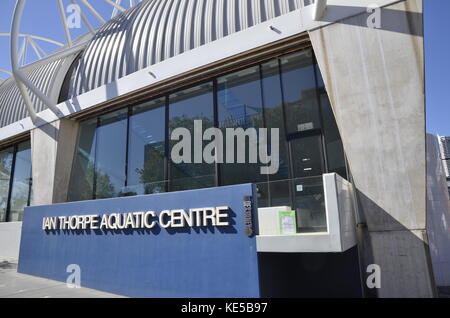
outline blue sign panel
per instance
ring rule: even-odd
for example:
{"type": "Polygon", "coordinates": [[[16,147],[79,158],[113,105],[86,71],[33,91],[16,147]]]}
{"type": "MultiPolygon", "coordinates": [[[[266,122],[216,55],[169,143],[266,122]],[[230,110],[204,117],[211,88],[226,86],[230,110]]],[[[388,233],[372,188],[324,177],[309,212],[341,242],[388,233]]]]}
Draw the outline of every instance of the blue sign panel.
{"type": "Polygon", "coordinates": [[[191,298],[212,297],[259,297],[259,286],[256,242],[252,229],[252,217],[255,207],[249,204],[249,198],[255,197],[252,184],[227,187],[172,193],[34,207],[27,208],[24,216],[18,272],[65,282],[74,269],[79,269],[81,286],[132,297],[187,297],[191,298]]]}

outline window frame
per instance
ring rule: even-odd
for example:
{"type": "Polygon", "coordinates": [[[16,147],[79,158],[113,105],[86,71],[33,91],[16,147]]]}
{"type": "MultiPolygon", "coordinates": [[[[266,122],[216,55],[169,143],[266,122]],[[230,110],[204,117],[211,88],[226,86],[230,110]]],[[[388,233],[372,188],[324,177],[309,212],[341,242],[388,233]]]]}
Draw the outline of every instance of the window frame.
{"type": "MultiPolygon", "coordinates": [[[[81,121],[97,118],[97,129],[100,117],[113,112],[128,109],[127,114],[127,131],[126,141],[125,180],[124,189],[128,186],[129,177],[128,174],[130,142],[130,121],[134,107],[159,99],[165,99],[165,151],[164,164],[165,188],[166,192],[170,191],[171,162],[170,161],[170,96],[177,93],[194,87],[212,83],[213,107],[213,119],[215,128],[219,128],[219,103],[218,98],[219,88],[218,79],[237,72],[254,67],[258,69],[259,80],[261,91],[262,116],[263,116],[262,128],[267,128],[267,120],[266,116],[267,108],[264,96],[265,92],[263,82],[264,78],[263,71],[263,65],[271,61],[276,61],[278,68],[278,75],[280,83],[283,127],[279,127],[285,131],[287,155],[287,162],[289,170],[289,178],[293,180],[293,171],[291,167],[293,163],[290,148],[290,141],[294,135],[310,134],[312,132],[300,132],[293,134],[288,134],[287,125],[287,118],[284,87],[283,82],[282,58],[306,50],[311,50],[314,69],[314,79],[310,80],[314,82],[317,99],[321,128],[316,129],[314,132],[320,134],[322,143],[324,173],[329,173],[328,160],[328,150],[326,144],[324,127],[323,126],[323,115],[322,102],[320,98],[323,89],[319,84],[319,80],[317,60],[312,46],[302,46],[295,49],[285,51],[274,54],[249,62],[244,62],[222,71],[213,73],[208,77],[191,83],[186,85],[179,85],[173,89],[169,89],[154,95],[141,99],[123,107],[117,106],[108,111],[103,110],[93,113],[93,115],[84,117],[81,121]]],[[[215,171],[214,186],[218,187],[222,185],[221,170],[221,163],[215,163],[215,171]]],[[[94,175],[93,194],[93,199],[96,200],[96,178],[94,175]]],[[[345,156],[344,160],[348,179],[348,164],[345,156]]],[[[267,183],[271,182],[270,176],[267,176],[267,183]]],[[[95,155],[97,159],[97,146],[96,144],[95,155]]],[[[80,131],[78,135],[77,146],[79,142],[80,131]]],[[[96,170],[96,161],[93,168],[96,170]]]]}
{"type": "MultiPolygon", "coordinates": [[[[4,219],[0,221],[0,223],[8,223],[12,222],[11,219],[12,195],[13,194],[16,169],[17,154],[19,150],[19,145],[29,142],[31,151],[32,146],[30,138],[25,138],[18,141],[13,144],[8,145],[0,148],[0,152],[7,151],[5,150],[12,149],[12,155],[11,172],[9,177],[8,186],[7,200],[6,205],[4,219]]],[[[33,179],[32,166],[32,158],[30,155],[30,159],[31,167],[30,176],[28,179],[28,187],[27,202],[26,207],[29,207],[31,204],[31,199],[33,179]]]]}

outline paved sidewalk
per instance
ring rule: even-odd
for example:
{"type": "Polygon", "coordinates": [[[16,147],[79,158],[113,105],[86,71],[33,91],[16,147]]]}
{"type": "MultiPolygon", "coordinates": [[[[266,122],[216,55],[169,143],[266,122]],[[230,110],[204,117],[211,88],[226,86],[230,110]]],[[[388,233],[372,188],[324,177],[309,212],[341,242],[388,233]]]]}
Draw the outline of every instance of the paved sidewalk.
{"type": "Polygon", "coordinates": [[[17,273],[17,261],[11,260],[7,260],[3,261],[0,261],[0,298],[118,298],[123,297],[116,295],[107,293],[85,288],[75,289],[68,288],[65,283],[58,282],[26,275],[17,273]]]}

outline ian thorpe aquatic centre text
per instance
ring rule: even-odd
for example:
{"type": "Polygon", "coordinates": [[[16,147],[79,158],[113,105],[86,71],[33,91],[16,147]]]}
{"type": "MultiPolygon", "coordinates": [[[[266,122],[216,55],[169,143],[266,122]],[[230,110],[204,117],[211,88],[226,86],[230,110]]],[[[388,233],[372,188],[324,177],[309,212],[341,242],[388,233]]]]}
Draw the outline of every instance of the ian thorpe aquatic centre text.
{"type": "Polygon", "coordinates": [[[229,227],[230,208],[227,206],[221,207],[206,208],[183,210],[165,210],[159,213],[159,215],[152,211],[144,212],[122,213],[118,213],[99,215],[61,216],[57,217],[44,217],[42,223],[42,228],[44,231],[67,230],[73,231],[78,230],[116,230],[139,229],[152,229],[156,226],[166,229],[168,228],[201,227],[229,227]]]}

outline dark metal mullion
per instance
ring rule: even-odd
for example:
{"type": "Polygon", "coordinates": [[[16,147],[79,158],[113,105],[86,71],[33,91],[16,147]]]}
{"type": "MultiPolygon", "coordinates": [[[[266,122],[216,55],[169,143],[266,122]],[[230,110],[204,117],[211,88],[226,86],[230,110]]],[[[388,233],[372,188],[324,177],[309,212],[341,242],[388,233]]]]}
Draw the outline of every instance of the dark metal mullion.
{"type": "Polygon", "coordinates": [[[170,102],[169,95],[166,95],[165,98],[165,152],[164,169],[165,187],[165,191],[168,192],[170,191],[170,158],[171,158],[170,153],[170,126],[169,128],[170,115],[169,110],[170,106],[170,102]]]}
{"type": "Polygon", "coordinates": [[[130,120],[133,113],[132,105],[128,107],[127,118],[127,124],[126,143],[125,163],[125,183],[124,181],[125,189],[129,192],[127,188],[128,188],[128,181],[129,175],[128,171],[129,165],[129,160],[130,140],[131,133],[130,120]]]}
{"type": "Polygon", "coordinates": [[[319,114],[321,129],[322,152],[323,153],[322,164],[323,165],[324,165],[323,173],[327,173],[329,172],[328,161],[328,154],[326,144],[325,133],[325,129],[323,119],[322,104],[321,99],[321,95],[319,92],[318,76],[317,71],[315,55],[313,53],[313,65],[315,81],[316,92],[316,96],[318,103],[319,114]]]}
{"type": "Polygon", "coordinates": [[[13,158],[12,162],[10,178],[9,183],[7,207],[6,211],[5,220],[6,222],[10,222],[9,221],[11,210],[11,199],[14,181],[15,170],[16,164],[17,155],[18,147],[16,143],[13,148],[13,158]]]}
{"type": "MultiPolygon", "coordinates": [[[[264,78],[263,73],[263,69],[262,64],[259,64],[259,74],[260,78],[259,80],[260,84],[261,104],[262,108],[263,124],[263,128],[267,129],[266,112],[265,96],[264,91],[264,86],[263,82],[264,78]]],[[[270,182],[270,177],[267,173],[266,177],[268,189],[267,188],[268,194],[268,205],[272,207],[272,200],[270,182]]],[[[267,134],[267,141],[266,139],[267,142],[269,138],[269,134],[267,134]]],[[[270,148],[270,149],[272,153],[272,148],[270,148]]],[[[260,144],[259,147],[261,146],[260,144]]]]}
{"type": "Polygon", "coordinates": [[[32,174],[32,168],[31,166],[30,173],[30,178],[28,179],[29,185],[28,193],[27,204],[28,207],[31,206],[31,202],[32,186],[32,179],[33,181],[32,174]]]}
{"type": "Polygon", "coordinates": [[[291,208],[294,208],[294,194],[293,190],[294,182],[294,171],[293,160],[292,143],[288,141],[288,135],[287,122],[286,109],[285,94],[284,89],[283,74],[281,64],[281,60],[282,59],[278,58],[278,66],[280,85],[281,89],[282,107],[283,121],[285,136],[285,141],[287,152],[289,172],[289,177],[290,181],[287,183],[291,183],[291,186],[289,186],[289,194],[291,202],[291,208]]]}
{"type": "MultiPolygon", "coordinates": [[[[213,78],[213,104],[214,110],[213,108],[214,118],[214,126],[216,129],[220,129],[219,125],[218,94],[218,89],[217,78],[213,78]]],[[[221,164],[216,159],[215,168],[215,186],[217,187],[221,186],[221,164]]],[[[222,156],[224,156],[225,155],[222,150],[222,156]]],[[[216,150],[216,156],[217,154],[217,148],[216,150]]]]}
{"type": "Polygon", "coordinates": [[[94,158],[93,177],[93,192],[92,196],[93,200],[96,200],[97,196],[97,192],[96,194],[97,188],[97,163],[98,157],[97,159],[98,146],[99,134],[99,130],[101,123],[100,117],[97,117],[96,127],[95,138],[95,143],[94,158]]]}

